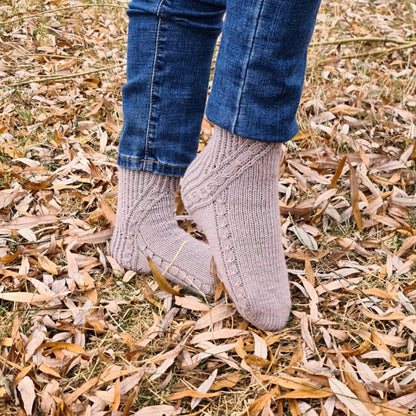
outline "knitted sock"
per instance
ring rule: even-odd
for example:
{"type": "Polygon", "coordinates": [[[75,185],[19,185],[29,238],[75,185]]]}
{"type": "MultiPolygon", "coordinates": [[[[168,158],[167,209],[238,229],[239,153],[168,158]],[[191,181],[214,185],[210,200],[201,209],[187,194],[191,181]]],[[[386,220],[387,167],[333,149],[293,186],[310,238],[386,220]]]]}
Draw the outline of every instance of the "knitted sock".
{"type": "Polygon", "coordinates": [[[216,127],[213,135],[206,148],[189,167],[186,172],[181,187],[182,198],[186,208],[206,236],[215,260],[218,276],[225,286],[241,315],[256,327],[266,330],[278,330],[286,325],[291,306],[288,276],[282,247],[280,217],[278,203],[278,179],[277,175],[280,161],[281,145],[277,143],[267,143],[243,138],[216,127]]]}
{"type": "Polygon", "coordinates": [[[146,273],[150,271],[147,259],[148,255],[162,273],[168,267],[165,277],[173,282],[197,291],[199,290],[208,295],[213,294],[212,280],[210,273],[211,254],[208,245],[195,239],[180,228],[174,217],[175,206],[174,199],[179,182],[179,178],[171,177],[148,172],[131,170],[119,167],[119,178],[118,205],[116,220],[116,224],[111,242],[110,249],[112,256],[125,268],[146,273]]]}

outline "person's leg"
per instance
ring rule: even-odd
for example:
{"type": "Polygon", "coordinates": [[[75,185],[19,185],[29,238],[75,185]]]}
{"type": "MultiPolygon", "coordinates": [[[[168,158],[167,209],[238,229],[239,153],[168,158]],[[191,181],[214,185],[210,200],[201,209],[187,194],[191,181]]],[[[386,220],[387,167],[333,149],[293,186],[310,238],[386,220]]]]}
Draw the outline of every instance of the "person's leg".
{"type": "Polygon", "coordinates": [[[133,0],[129,5],[129,19],[127,63],[127,82],[123,89],[123,103],[124,123],[120,140],[118,160],[119,170],[119,186],[116,225],[110,247],[111,254],[124,267],[145,272],[149,271],[147,257],[151,257],[154,262],[162,271],[170,265],[165,277],[172,281],[208,293],[212,292],[210,269],[211,254],[207,245],[194,239],[179,228],[174,217],[174,196],[181,176],[196,154],[201,123],[204,110],[212,56],[216,40],[221,30],[224,7],[223,1],[206,0],[133,0]]]}
{"type": "Polygon", "coordinates": [[[204,151],[188,168],[182,184],[182,196],[187,209],[206,235],[214,256],[219,276],[243,317],[260,329],[277,330],[285,326],[290,312],[291,304],[288,278],[282,246],[278,198],[278,173],[282,142],[290,140],[298,130],[295,117],[303,84],[307,46],[311,37],[320,0],[228,0],[227,14],[206,116],[216,125],[213,136],[204,151]]]}

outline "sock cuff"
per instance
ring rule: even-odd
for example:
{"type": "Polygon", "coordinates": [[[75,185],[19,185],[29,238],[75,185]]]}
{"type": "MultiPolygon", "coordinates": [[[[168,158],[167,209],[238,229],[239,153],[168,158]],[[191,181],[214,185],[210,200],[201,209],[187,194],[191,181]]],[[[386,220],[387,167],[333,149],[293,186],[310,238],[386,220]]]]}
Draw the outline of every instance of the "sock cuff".
{"type": "Polygon", "coordinates": [[[219,127],[215,127],[213,136],[195,164],[190,166],[186,174],[186,181],[182,181],[182,190],[195,207],[207,204],[226,187],[240,176],[246,170],[254,165],[258,164],[257,172],[259,181],[277,180],[281,149],[281,143],[268,143],[244,138],[233,134],[219,127]]]}
{"type": "Polygon", "coordinates": [[[139,199],[143,199],[144,203],[149,204],[151,200],[155,199],[162,196],[170,196],[172,201],[179,185],[179,178],[158,174],[151,172],[128,169],[119,166],[118,177],[118,194],[124,196],[123,198],[119,198],[117,209],[123,212],[128,212],[131,208],[131,206],[126,205],[129,200],[128,204],[139,203],[139,199]]]}
{"type": "Polygon", "coordinates": [[[155,173],[151,172],[128,169],[120,166],[119,169],[119,187],[123,188],[128,192],[143,192],[143,189],[147,189],[150,192],[164,192],[175,193],[178,187],[179,182],[179,178],[155,173]]]}

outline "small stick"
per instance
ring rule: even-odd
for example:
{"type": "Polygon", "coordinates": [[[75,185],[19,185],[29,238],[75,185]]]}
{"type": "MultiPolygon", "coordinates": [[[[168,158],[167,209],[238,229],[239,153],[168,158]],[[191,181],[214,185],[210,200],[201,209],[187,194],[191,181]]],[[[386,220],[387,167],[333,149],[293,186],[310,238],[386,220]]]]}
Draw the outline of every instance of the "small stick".
{"type": "Polygon", "coordinates": [[[116,64],[94,70],[65,75],[53,75],[36,79],[23,81],[18,83],[12,84],[9,86],[14,87],[25,85],[32,83],[40,83],[56,81],[60,81],[79,77],[96,73],[106,71],[110,69],[119,68],[120,66],[119,64],[116,64]]]}
{"type": "Polygon", "coordinates": [[[404,44],[408,42],[402,40],[389,38],[369,37],[355,37],[357,38],[352,38],[338,39],[320,42],[311,42],[309,46],[314,47],[318,46],[333,45],[344,44],[355,43],[370,42],[368,43],[377,42],[404,44]]]}
{"type": "Polygon", "coordinates": [[[318,66],[334,58],[336,58],[340,60],[349,59],[359,58],[371,56],[376,56],[384,54],[387,54],[395,51],[416,47],[416,42],[408,42],[405,44],[401,44],[401,45],[390,48],[381,49],[377,50],[373,50],[366,52],[358,54],[345,55],[337,57],[329,58],[326,59],[318,62],[318,66]]]}

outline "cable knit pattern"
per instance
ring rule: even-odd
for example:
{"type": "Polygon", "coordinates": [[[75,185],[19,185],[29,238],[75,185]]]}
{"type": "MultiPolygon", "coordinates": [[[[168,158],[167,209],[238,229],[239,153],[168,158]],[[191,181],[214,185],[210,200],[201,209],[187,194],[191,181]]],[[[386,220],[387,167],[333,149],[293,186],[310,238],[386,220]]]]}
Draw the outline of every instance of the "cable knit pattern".
{"type": "Polygon", "coordinates": [[[145,273],[150,272],[147,257],[150,257],[162,273],[169,266],[165,277],[169,280],[195,291],[200,291],[210,296],[213,292],[210,270],[211,253],[207,245],[193,238],[178,226],[174,217],[174,196],[180,179],[148,172],[130,170],[119,167],[119,178],[118,206],[116,220],[116,224],[110,246],[110,251],[113,257],[125,268],[145,273]]]}
{"type": "Polygon", "coordinates": [[[188,168],[182,182],[182,198],[186,208],[208,239],[216,263],[218,274],[241,315],[256,327],[266,330],[277,330],[285,327],[290,312],[291,304],[288,277],[281,240],[280,214],[278,204],[278,172],[281,150],[281,143],[267,143],[243,138],[216,127],[213,135],[206,148],[188,168]]]}

